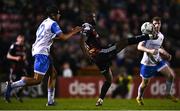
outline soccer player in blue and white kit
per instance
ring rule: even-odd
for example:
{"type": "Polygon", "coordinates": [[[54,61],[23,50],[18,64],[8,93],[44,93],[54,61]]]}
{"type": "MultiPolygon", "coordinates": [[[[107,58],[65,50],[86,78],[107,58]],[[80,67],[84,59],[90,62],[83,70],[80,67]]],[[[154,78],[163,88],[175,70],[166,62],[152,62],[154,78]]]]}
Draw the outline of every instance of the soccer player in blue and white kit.
{"type": "Polygon", "coordinates": [[[13,82],[12,83],[8,82],[7,87],[5,94],[5,100],[9,102],[10,102],[10,93],[12,89],[19,87],[30,86],[40,84],[44,76],[48,70],[50,68],[51,68],[52,74],[50,74],[50,76],[48,80],[48,101],[47,105],[54,105],[54,95],[55,91],[56,73],[55,68],[53,67],[51,58],[50,57],[50,48],[52,44],[54,39],[59,39],[66,40],[70,38],[77,33],[81,31],[81,28],[77,26],[70,32],[66,34],[64,34],[59,26],[56,21],[58,21],[60,17],[60,12],[56,6],[49,6],[46,11],[46,12],[48,16],[40,25],[37,30],[36,35],[36,40],[32,47],[32,55],[33,55],[35,59],[34,64],[34,76],[33,78],[29,77],[22,77],[21,80],[13,82]]]}
{"type": "Polygon", "coordinates": [[[164,35],[160,32],[161,24],[161,18],[159,17],[155,17],[152,19],[152,23],[154,24],[156,32],[157,32],[158,39],[154,40],[149,40],[140,42],[138,45],[137,49],[144,52],[144,53],[141,63],[140,76],[142,77],[142,81],[138,89],[138,95],[136,99],[139,105],[144,105],[143,100],[143,95],[144,91],[148,84],[150,80],[150,78],[156,75],[156,72],[160,72],[167,77],[166,86],[166,96],[167,98],[173,100],[171,101],[177,102],[177,99],[173,96],[170,93],[172,84],[175,77],[175,73],[174,72],[166,62],[160,55],[163,55],[164,59],[169,60],[167,61],[171,60],[171,55],[162,48],[161,47],[164,39],[164,35]]]}

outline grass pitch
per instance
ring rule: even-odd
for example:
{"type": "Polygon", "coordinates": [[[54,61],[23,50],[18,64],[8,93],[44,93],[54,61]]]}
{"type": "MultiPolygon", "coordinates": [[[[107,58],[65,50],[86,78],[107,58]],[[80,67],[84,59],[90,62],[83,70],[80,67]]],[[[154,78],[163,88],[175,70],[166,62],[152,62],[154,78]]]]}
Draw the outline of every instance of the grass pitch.
{"type": "Polygon", "coordinates": [[[180,110],[180,100],[178,103],[174,103],[169,100],[163,99],[146,99],[144,100],[145,104],[144,106],[140,106],[136,103],[135,99],[125,100],[127,99],[110,99],[106,98],[104,101],[104,102],[103,106],[99,107],[96,107],[95,104],[96,100],[95,98],[89,99],[84,98],[72,99],[74,98],[68,99],[56,99],[57,104],[56,106],[52,106],[46,107],[45,105],[47,101],[47,99],[45,98],[24,98],[24,102],[22,103],[14,99],[13,98],[11,103],[5,103],[3,99],[1,97],[0,102],[0,110],[180,110]]]}

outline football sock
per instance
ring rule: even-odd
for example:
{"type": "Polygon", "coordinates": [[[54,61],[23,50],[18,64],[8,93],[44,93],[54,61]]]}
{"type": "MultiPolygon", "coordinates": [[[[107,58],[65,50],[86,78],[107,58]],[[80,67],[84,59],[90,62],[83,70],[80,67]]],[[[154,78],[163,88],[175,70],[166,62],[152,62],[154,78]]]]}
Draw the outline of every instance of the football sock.
{"type": "Polygon", "coordinates": [[[108,90],[111,85],[111,83],[107,81],[105,81],[101,89],[101,93],[99,97],[99,98],[104,99],[105,96],[108,90]]]}
{"type": "Polygon", "coordinates": [[[55,88],[52,89],[48,88],[48,103],[50,103],[50,104],[54,102],[55,90],[55,88]]]}
{"type": "Polygon", "coordinates": [[[13,82],[11,85],[12,88],[22,87],[26,85],[25,81],[23,80],[18,80],[20,81],[13,82]]]}
{"type": "Polygon", "coordinates": [[[166,83],[166,94],[170,94],[172,84],[172,80],[167,80],[166,83]]]}
{"type": "Polygon", "coordinates": [[[128,45],[131,45],[136,44],[140,42],[145,40],[149,40],[150,39],[148,35],[140,35],[136,36],[133,37],[129,38],[128,39],[128,45]]]}
{"type": "Polygon", "coordinates": [[[143,96],[144,91],[145,87],[143,87],[142,82],[139,86],[138,91],[138,98],[142,98],[143,96]]]}

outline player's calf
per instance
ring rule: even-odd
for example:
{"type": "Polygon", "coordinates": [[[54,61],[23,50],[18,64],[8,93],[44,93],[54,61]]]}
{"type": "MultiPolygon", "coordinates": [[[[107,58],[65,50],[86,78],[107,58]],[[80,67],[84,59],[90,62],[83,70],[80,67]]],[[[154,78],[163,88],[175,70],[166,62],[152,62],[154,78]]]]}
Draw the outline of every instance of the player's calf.
{"type": "Polygon", "coordinates": [[[6,89],[5,87],[6,90],[4,94],[4,98],[7,103],[10,103],[11,102],[10,98],[11,90],[12,90],[11,83],[10,82],[6,82],[6,89]]]}

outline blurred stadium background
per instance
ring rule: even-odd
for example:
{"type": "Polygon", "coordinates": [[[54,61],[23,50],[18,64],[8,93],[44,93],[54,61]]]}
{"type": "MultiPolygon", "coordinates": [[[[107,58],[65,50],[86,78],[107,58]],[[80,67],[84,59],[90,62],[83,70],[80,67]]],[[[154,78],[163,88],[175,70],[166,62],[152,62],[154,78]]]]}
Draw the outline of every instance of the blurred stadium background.
{"type": "MultiPolygon", "coordinates": [[[[103,39],[101,41],[104,45],[115,42],[122,37],[131,37],[140,34],[140,27],[143,22],[150,21],[153,16],[162,16],[162,26],[161,30],[167,39],[165,49],[173,55],[173,59],[169,63],[176,73],[176,78],[172,93],[178,97],[180,97],[180,34],[180,0],[92,0],[92,4],[88,4],[86,0],[56,0],[58,1],[50,0],[0,0],[0,59],[0,73],[1,95],[3,92],[5,80],[8,80],[9,68],[9,63],[6,57],[7,52],[10,46],[15,40],[18,34],[22,33],[25,35],[28,59],[29,64],[27,68],[29,76],[32,76],[33,69],[33,59],[31,55],[31,46],[35,39],[35,33],[38,26],[44,17],[44,10],[47,5],[55,3],[61,11],[61,19],[59,23],[63,31],[66,32],[76,25],[81,25],[81,13],[83,9],[83,5],[86,4],[87,6],[91,5],[96,8],[98,30],[103,39]]],[[[78,43],[79,34],[74,38],[66,42],[55,42],[53,46],[54,63],[58,71],[56,94],[56,98],[89,98],[87,97],[93,98],[98,96],[103,80],[102,74],[100,75],[96,66],[90,62],[83,56],[78,43]],[[69,74],[66,70],[70,70],[69,74]]],[[[137,88],[140,82],[139,71],[140,61],[142,56],[141,52],[137,51],[136,45],[126,48],[117,55],[117,59],[113,61],[112,68],[115,81],[108,93],[108,98],[112,97],[112,93],[116,86],[121,84],[121,81],[116,81],[119,76],[125,73],[128,78],[129,82],[128,84],[122,84],[128,86],[127,94],[115,96],[115,98],[135,98],[137,94],[137,88]]],[[[157,78],[153,79],[150,85],[146,91],[145,98],[151,98],[162,97],[165,93],[165,80],[160,73],[157,78]]],[[[46,77],[44,81],[41,85],[24,90],[24,95],[30,97],[47,97],[46,81],[46,77]]]]}

